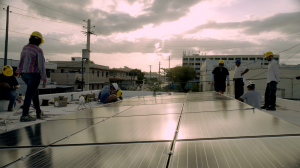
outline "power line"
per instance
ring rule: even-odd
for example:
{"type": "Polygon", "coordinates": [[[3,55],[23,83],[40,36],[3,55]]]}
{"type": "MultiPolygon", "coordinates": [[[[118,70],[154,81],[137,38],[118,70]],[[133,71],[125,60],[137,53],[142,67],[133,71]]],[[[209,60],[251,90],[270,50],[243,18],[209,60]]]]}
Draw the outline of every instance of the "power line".
{"type": "Polygon", "coordinates": [[[39,5],[43,7],[57,12],[71,17],[81,20],[85,20],[80,18],[67,14],[62,12],[54,9],[46,6],[44,5],[38,4],[40,3],[33,2],[30,0],[26,0],[28,1],[35,4],[39,5]]]}
{"type": "MultiPolygon", "coordinates": [[[[65,20],[54,17],[47,15],[45,15],[35,12],[23,9],[9,5],[10,7],[20,10],[25,11],[39,15],[51,18],[63,21],[70,22],[75,24],[79,24],[81,23],[72,22],[74,21],[65,20]]],[[[7,4],[1,3],[0,4],[6,5],[9,6],[7,4]]],[[[27,15],[23,15],[25,16],[30,17],[27,15]]],[[[20,14],[18,15],[22,15],[23,14],[20,14]]],[[[33,18],[35,18],[34,16],[33,18]]]]}

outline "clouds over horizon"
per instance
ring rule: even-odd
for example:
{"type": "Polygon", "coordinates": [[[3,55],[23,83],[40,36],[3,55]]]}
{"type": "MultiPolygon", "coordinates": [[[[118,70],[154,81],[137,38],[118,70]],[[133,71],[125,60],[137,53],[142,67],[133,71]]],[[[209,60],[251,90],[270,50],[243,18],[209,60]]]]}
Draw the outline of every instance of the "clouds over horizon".
{"type": "MultiPolygon", "coordinates": [[[[106,63],[115,68],[115,59],[127,65],[145,67],[144,63],[136,63],[143,60],[154,61],[167,61],[169,55],[173,61],[180,62],[183,50],[212,54],[261,54],[272,49],[275,53],[293,46],[300,42],[299,29],[300,7],[291,9],[291,7],[300,4],[300,0],[279,0],[277,4],[267,0],[263,2],[246,0],[242,1],[232,0],[189,0],[183,1],[175,0],[121,0],[103,1],[89,0],[85,1],[77,0],[44,0],[40,1],[34,0],[17,0],[11,1],[7,0],[3,2],[24,9],[70,21],[63,24],[48,21],[43,19],[62,22],[51,18],[43,17],[30,13],[23,12],[23,14],[42,18],[38,20],[16,16],[13,12],[22,12],[13,8],[10,30],[28,34],[35,30],[40,30],[46,39],[42,47],[46,56],[59,60],[70,60],[69,56],[81,56],[81,49],[85,48],[86,38],[80,31],[85,30],[81,27],[86,24],[82,19],[91,18],[96,36],[91,37],[92,59],[107,58],[109,60],[95,60],[98,64],[106,63]],[[283,10],[272,10],[268,12],[260,10],[268,6],[272,9],[277,9],[277,5],[281,5],[283,10]],[[44,7],[52,8],[58,11],[51,10],[44,7]],[[287,4],[285,9],[281,4],[287,4]],[[79,24],[69,24],[74,21],[79,24]],[[262,6],[256,7],[260,2],[262,6]],[[37,5],[36,2],[44,6],[37,5]]],[[[10,33],[9,42],[9,51],[17,59],[22,48],[28,41],[28,35],[10,33]]],[[[283,54],[281,58],[286,58],[300,49],[296,48],[283,54]]],[[[0,43],[0,54],[4,49],[4,43],[0,43]]],[[[1,12],[0,17],[5,18],[5,12],[1,12]]],[[[4,40],[4,35],[0,34],[0,38],[4,40]]],[[[297,63],[294,60],[287,63],[297,63]]],[[[3,18],[0,22],[4,24],[3,18]]],[[[299,53],[295,58],[300,57],[299,53]]]]}

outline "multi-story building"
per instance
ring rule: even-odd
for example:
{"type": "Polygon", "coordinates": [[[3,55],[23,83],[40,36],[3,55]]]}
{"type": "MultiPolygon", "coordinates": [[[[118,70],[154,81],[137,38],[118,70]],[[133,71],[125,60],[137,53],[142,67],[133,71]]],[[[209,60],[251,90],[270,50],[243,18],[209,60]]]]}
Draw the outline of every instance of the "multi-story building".
{"type": "Polygon", "coordinates": [[[129,73],[131,69],[125,69],[125,70],[113,68],[114,69],[110,69],[109,80],[112,83],[117,83],[120,88],[124,90],[131,88],[136,86],[137,76],[130,76],[129,73]]]}
{"type": "MultiPolygon", "coordinates": [[[[235,60],[239,59],[243,62],[256,62],[256,67],[259,63],[260,66],[268,65],[268,62],[263,54],[261,55],[202,55],[198,54],[186,55],[186,53],[184,51],[182,58],[182,66],[188,66],[193,67],[196,71],[197,75],[195,79],[195,81],[199,81],[201,73],[200,74],[200,70],[202,66],[206,60],[215,60],[217,61],[222,60],[227,62],[227,64],[230,63],[234,65],[235,60]]],[[[275,60],[279,60],[280,56],[279,55],[275,55],[274,58],[275,60]]]]}
{"type": "MultiPolygon", "coordinates": [[[[85,68],[83,68],[83,73],[82,70],[82,64],[81,60],[78,60],[74,59],[71,61],[50,61],[57,64],[57,69],[52,71],[52,80],[56,82],[57,82],[58,85],[62,85],[73,86],[75,91],[76,90],[82,90],[82,85],[84,88],[85,76],[88,74],[85,74],[85,68]]],[[[96,90],[101,89],[105,86],[103,85],[109,84],[109,74],[110,70],[108,66],[98,65],[92,62],[89,62],[89,68],[90,66],[89,75],[89,90],[96,90]]]]}

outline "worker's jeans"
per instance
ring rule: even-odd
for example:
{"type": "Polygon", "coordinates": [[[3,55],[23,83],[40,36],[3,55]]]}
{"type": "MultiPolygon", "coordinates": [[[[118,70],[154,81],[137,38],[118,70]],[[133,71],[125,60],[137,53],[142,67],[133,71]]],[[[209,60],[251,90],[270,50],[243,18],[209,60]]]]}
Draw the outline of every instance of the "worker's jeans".
{"type": "Polygon", "coordinates": [[[268,106],[275,107],[276,105],[276,96],[277,86],[277,82],[275,81],[270,81],[272,82],[268,83],[266,88],[265,95],[265,107],[270,107],[268,106]]]}
{"type": "Polygon", "coordinates": [[[37,114],[41,112],[39,100],[39,93],[38,89],[40,82],[41,78],[39,73],[22,73],[21,76],[23,80],[27,86],[27,89],[25,94],[25,98],[23,106],[23,112],[22,116],[26,116],[29,114],[29,110],[31,103],[32,100],[37,114]]]}
{"type": "Polygon", "coordinates": [[[6,100],[7,100],[11,101],[9,102],[9,106],[8,107],[10,108],[14,106],[15,106],[17,97],[17,95],[16,91],[10,91],[6,90],[8,91],[3,91],[1,97],[2,97],[6,100]]]}
{"type": "Polygon", "coordinates": [[[236,78],[235,80],[234,78],[235,86],[235,99],[237,99],[241,97],[244,93],[244,85],[243,78],[236,78]]]}

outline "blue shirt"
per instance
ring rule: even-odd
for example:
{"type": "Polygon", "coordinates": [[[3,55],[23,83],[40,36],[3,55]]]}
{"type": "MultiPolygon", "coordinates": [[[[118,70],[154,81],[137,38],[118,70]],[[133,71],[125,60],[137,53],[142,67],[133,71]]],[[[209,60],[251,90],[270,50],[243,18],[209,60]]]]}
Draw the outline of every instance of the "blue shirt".
{"type": "Polygon", "coordinates": [[[110,95],[110,85],[105,85],[107,86],[104,86],[102,90],[100,92],[98,97],[101,103],[107,103],[106,100],[110,95]]]}

